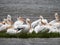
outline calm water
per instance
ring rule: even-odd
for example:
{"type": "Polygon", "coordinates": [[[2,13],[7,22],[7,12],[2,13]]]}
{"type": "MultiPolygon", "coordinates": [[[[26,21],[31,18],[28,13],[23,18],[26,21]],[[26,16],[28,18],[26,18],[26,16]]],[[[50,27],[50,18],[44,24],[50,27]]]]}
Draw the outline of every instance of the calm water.
{"type": "Polygon", "coordinates": [[[8,38],[9,39],[4,38],[0,38],[0,45],[60,45],[60,38],[36,38],[30,39],[32,38],[26,39],[22,39],[10,38],[12,39],[8,38]]]}
{"type": "Polygon", "coordinates": [[[23,16],[24,18],[28,18],[26,17],[33,19],[31,20],[35,20],[38,19],[39,15],[43,15],[45,19],[46,17],[50,22],[53,18],[54,20],[54,13],[57,12],[59,13],[59,16],[60,14],[59,12],[60,12],[60,0],[0,0],[0,20],[1,20],[5,17],[6,19],[7,14],[13,15],[12,16],[13,20],[17,20],[15,19],[19,16],[23,16]]]}

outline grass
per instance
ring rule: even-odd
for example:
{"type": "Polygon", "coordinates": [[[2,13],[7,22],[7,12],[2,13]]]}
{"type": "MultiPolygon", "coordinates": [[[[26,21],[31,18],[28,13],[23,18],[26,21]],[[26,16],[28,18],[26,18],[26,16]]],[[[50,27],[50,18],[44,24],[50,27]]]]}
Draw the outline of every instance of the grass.
{"type": "Polygon", "coordinates": [[[0,38],[59,38],[60,37],[60,33],[51,33],[53,32],[49,33],[45,32],[40,32],[36,34],[35,32],[31,33],[32,34],[28,33],[24,33],[12,34],[7,34],[6,31],[2,31],[1,33],[0,31],[0,38]]]}

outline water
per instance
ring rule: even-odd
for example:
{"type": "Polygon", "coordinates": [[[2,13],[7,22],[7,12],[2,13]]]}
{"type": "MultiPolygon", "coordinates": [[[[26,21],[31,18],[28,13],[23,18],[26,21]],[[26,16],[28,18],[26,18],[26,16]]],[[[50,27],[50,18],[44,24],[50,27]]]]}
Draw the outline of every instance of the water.
{"type": "Polygon", "coordinates": [[[60,0],[0,0],[0,19],[1,21],[4,17],[5,19],[8,14],[12,15],[13,20],[17,20],[15,19],[19,16],[21,16],[25,18],[29,18],[33,20],[34,20],[38,19],[39,15],[43,15],[45,19],[46,17],[50,22],[53,18],[54,20],[54,13],[57,12],[59,13],[59,16],[60,14],[59,12],[60,12],[60,0]]]}
{"type": "Polygon", "coordinates": [[[5,38],[0,38],[0,45],[60,45],[60,38],[34,38],[22,39],[10,38],[12,39],[8,38],[7,39],[5,38]]]}

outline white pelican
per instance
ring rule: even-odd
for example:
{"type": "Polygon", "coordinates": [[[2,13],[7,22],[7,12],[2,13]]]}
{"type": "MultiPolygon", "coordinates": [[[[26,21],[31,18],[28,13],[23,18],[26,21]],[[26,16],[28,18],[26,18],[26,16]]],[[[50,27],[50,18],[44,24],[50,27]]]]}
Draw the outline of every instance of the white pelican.
{"type": "Polygon", "coordinates": [[[7,23],[11,25],[13,24],[12,18],[11,15],[7,15],[7,23]]]}
{"type": "Polygon", "coordinates": [[[10,27],[10,26],[12,26],[7,23],[7,19],[5,19],[3,20],[3,24],[0,28],[0,31],[4,30],[10,27]]]}
{"type": "Polygon", "coordinates": [[[28,32],[29,32],[29,31],[31,28],[31,23],[29,18],[26,19],[26,24],[22,25],[19,25],[16,29],[12,28],[8,29],[7,32],[7,33],[14,34],[22,32],[20,31],[28,32]]]}
{"type": "Polygon", "coordinates": [[[16,22],[15,22],[11,28],[7,29],[7,33],[14,34],[21,32],[20,31],[19,29],[19,32],[17,28],[19,25],[23,25],[24,21],[25,20],[21,17],[18,17],[16,22]]]}
{"type": "Polygon", "coordinates": [[[48,32],[60,32],[60,21],[58,13],[55,13],[55,20],[54,20],[49,23],[50,27],[49,29],[51,30],[48,32]]]}
{"type": "Polygon", "coordinates": [[[14,28],[16,28],[20,25],[23,25],[24,23],[24,19],[22,17],[18,17],[16,22],[14,24],[14,28]]]}
{"type": "Polygon", "coordinates": [[[31,22],[29,18],[26,19],[26,24],[18,26],[19,29],[20,27],[23,31],[24,32],[29,32],[29,31],[31,28],[31,22]]]}
{"type": "Polygon", "coordinates": [[[43,20],[43,16],[40,15],[39,19],[33,22],[32,22],[31,26],[34,28],[38,25],[41,20],[42,18],[43,20]]]}
{"type": "Polygon", "coordinates": [[[36,34],[37,33],[40,31],[43,31],[43,29],[47,29],[46,26],[48,23],[49,22],[45,19],[40,19],[42,20],[38,23],[40,24],[36,26],[34,30],[36,34]]]}

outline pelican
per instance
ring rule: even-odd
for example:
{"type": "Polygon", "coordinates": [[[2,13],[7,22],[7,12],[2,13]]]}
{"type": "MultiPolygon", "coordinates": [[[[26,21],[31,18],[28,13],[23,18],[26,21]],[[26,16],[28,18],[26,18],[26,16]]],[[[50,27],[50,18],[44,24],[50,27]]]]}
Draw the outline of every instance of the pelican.
{"type": "Polygon", "coordinates": [[[22,25],[19,25],[16,29],[12,28],[8,29],[7,32],[7,33],[14,34],[22,32],[21,31],[25,32],[29,32],[29,31],[31,28],[31,23],[29,18],[26,19],[26,24],[22,25]]]}
{"type": "Polygon", "coordinates": [[[24,23],[24,19],[22,17],[18,17],[16,22],[14,24],[14,28],[16,28],[20,25],[23,25],[24,23]]]}
{"type": "Polygon", "coordinates": [[[3,25],[0,27],[0,31],[4,30],[11,26],[11,24],[10,26],[7,22],[7,19],[4,19],[3,21],[3,25]]]}
{"type": "Polygon", "coordinates": [[[16,22],[15,22],[11,28],[7,29],[7,33],[14,34],[21,32],[16,30],[19,30],[16,28],[20,25],[23,25],[24,21],[25,20],[21,17],[18,17],[16,22]]]}
{"type": "Polygon", "coordinates": [[[48,32],[60,32],[60,21],[58,13],[55,13],[55,20],[54,20],[49,23],[50,27],[49,29],[51,30],[48,32]]]}
{"type": "Polygon", "coordinates": [[[7,23],[11,25],[13,25],[13,23],[11,15],[7,15],[7,23]]]}
{"type": "Polygon", "coordinates": [[[37,33],[40,31],[43,31],[43,29],[47,29],[46,26],[48,23],[47,19],[41,19],[41,20],[37,26],[36,26],[34,30],[36,34],[37,33]]]}
{"type": "Polygon", "coordinates": [[[40,15],[39,19],[33,22],[32,22],[31,26],[34,28],[38,25],[41,20],[42,18],[43,20],[43,16],[40,15]]]}
{"type": "Polygon", "coordinates": [[[24,33],[25,32],[29,32],[29,31],[31,28],[31,22],[29,18],[26,19],[26,24],[18,26],[18,28],[22,29],[24,33]]]}

